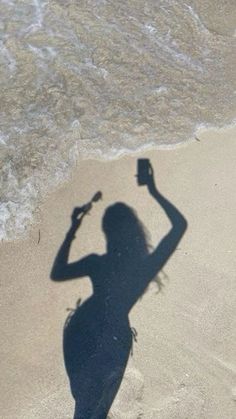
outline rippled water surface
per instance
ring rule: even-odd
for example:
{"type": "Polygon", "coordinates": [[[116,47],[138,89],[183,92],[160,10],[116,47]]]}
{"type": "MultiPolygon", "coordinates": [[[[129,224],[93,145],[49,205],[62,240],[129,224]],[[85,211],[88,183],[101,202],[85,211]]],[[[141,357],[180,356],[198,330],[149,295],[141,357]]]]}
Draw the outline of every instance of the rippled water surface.
{"type": "Polygon", "coordinates": [[[1,174],[0,238],[11,238],[23,232],[40,197],[67,176],[75,161],[80,157],[109,158],[148,147],[171,146],[188,140],[199,125],[223,126],[233,121],[235,108],[235,26],[236,8],[235,1],[163,0],[89,0],[85,1],[69,0],[46,1],[42,0],[0,0],[1,11],[0,22],[0,78],[1,90],[0,113],[0,136],[1,174]]]}

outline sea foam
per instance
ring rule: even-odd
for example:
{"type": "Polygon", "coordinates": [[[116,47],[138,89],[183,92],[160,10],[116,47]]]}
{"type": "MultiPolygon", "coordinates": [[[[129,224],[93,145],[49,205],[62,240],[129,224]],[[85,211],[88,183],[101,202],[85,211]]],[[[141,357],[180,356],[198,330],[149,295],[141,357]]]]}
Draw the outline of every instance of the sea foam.
{"type": "Polygon", "coordinates": [[[170,148],[189,141],[199,125],[222,127],[233,122],[236,92],[234,62],[236,40],[231,20],[234,12],[233,0],[225,5],[219,0],[213,2],[192,0],[188,2],[169,0],[125,0],[54,1],[36,0],[29,1],[1,0],[0,30],[2,34],[0,45],[0,78],[1,90],[0,125],[1,189],[0,218],[0,239],[12,239],[25,233],[40,200],[68,176],[78,159],[91,157],[109,159],[150,148],[170,148]]]}

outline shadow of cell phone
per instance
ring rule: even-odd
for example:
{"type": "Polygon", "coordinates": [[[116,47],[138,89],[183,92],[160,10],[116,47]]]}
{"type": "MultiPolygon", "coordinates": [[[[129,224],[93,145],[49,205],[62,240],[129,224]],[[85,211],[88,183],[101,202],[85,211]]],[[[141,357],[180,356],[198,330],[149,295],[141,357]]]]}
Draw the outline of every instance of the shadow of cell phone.
{"type": "Polygon", "coordinates": [[[148,181],[150,174],[151,165],[150,164],[150,160],[148,159],[138,159],[137,162],[137,182],[139,186],[146,185],[148,181]]]}

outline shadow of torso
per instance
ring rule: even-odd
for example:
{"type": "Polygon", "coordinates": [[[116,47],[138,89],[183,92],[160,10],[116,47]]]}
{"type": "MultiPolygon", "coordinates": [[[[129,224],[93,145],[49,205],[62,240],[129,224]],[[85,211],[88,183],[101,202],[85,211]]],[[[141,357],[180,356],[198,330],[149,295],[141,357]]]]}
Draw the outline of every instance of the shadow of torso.
{"type": "Polygon", "coordinates": [[[107,254],[102,256],[94,255],[88,256],[87,261],[93,288],[93,295],[76,309],[65,325],[64,332],[64,355],[65,363],[70,382],[72,393],[79,406],[80,418],[105,418],[120,385],[129,356],[132,345],[132,332],[130,327],[128,315],[130,310],[147,286],[149,281],[137,260],[131,263],[120,256],[115,257],[107,254]],[[105,413],[99,415],[98,409],[105,413]],[[82,412],[85,405],[86,412],[82,412]],[[87,412],[89,405],[91,412],[87,412]]]}

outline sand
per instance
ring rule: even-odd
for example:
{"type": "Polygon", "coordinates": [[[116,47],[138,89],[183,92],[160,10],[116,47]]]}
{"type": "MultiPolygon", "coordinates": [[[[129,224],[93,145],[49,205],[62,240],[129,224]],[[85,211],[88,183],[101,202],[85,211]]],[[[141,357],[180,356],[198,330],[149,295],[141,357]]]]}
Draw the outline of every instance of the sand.
{"type": "Polygon", "coordinates": [[[146,187],[138,187],[135,179],[137,158],[149,158],[154,168],[157,187],[184,215],[188,222],[188,229],[177,249],[164,267],[163,281],[165,286],[162,292],[158,294],[155,284],[151,284],[146,292],[136,304],[129,315],[130,323],[138,333],[120,390],[114,402],[109,415],[111,419],[185,419],[232,419],[236,416],[235,405],[236,396],[235,333],[235,268],[236,228],[235,218],[236,198],[235,189],[236,167],[236,131],[234,127],[226,130],[198,132],[199,140],[174,150],[157,150],[109,162],[87,160],[79,163],[70,180],[49,196],[39,209],[40,222],[32,227],[27,238],[13,242],[1,244],[1,317],[0,321],[1,379],[1,417],[5,419],[68,419],[73,417],[74,404],[64,366],[62,347],[62,329],[70,308],[75,308],[78,298],[86,299],[92,292],[91,284],[88,278],[60,283],[50,281],[50,271],[56,254],[70,224],[70,215],[74,207],[86,203],[96,191],[102,190],[103,200],[95,204],[90,215],[85,218],[70,253],[70,261],[93,252],[102,254],[105,250],[105,242],[101,227],[101,221],[105,208],[116,201],[122,201],[134,207],[150,234],[151,242],[154,246],[169,229],[169,222],[164,213],[147,191],[146,187]]]}

